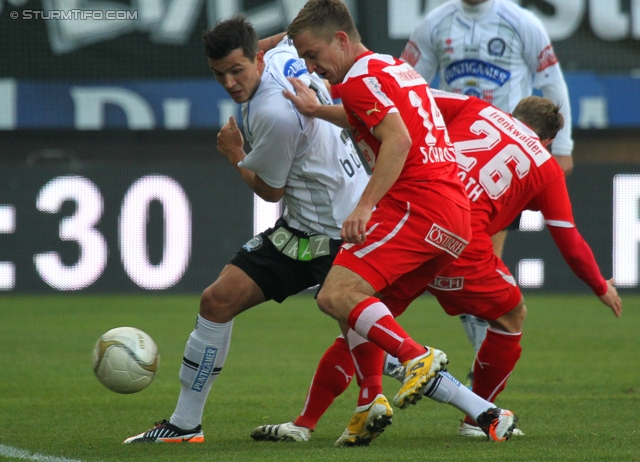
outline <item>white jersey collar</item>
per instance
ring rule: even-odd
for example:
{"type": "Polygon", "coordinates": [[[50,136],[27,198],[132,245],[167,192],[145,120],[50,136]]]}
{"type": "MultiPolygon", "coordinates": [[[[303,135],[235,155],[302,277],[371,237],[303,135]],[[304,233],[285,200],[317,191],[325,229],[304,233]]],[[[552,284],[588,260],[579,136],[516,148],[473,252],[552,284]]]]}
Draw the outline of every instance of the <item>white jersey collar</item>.
{"type": "Polygon", "coordinates": [[[482,18],[484,16],[490,11],[494,4],[495,0],[488,0],[480,4],[476,5],[470,5],[466,3],[462,0],[460,0],[461,7],[462,13],[470,19],[475,20],[482,18]]]}

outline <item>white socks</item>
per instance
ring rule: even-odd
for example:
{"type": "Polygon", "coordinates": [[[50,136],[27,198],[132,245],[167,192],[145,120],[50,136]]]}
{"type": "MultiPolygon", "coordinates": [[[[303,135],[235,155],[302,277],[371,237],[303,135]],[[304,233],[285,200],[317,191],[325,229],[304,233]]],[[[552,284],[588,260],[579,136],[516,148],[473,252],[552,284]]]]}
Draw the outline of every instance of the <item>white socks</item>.
{"type": "MultiPolygon", "coordinates": [[[[493,403],[485,400],[474,393],[463,385],[450,374],[445,371],[439,373],[435,378],[429,381],[425,389],[424,395],[435,401],[452,405],[470,417],[475,420],[480,414],[488,409],[496,407],[493,403]]],[[[384,367],[383,374],[396,379],[402,382],[404,378],[404,368],[397,358],[387,355],[384,367]]]]}
{"type": "Polygon", "coordinates": [[[387,354],[385,358],[384,368],[382,374],[394,378],[402,383],[404,380],[404,373],[405,371],[403,366],[397,358],[387,354]]]}
{"type": "Polygon", "coordinates": [[[170,423],[186,430],[194,428],[201,424],[204,407],[212,384],[219,374],[226,359],[228,353],[233,324],[233,320],[226,323],[216,323],[209,321],[198,315],[195,328],[187,342],[179,375],[182,385],[176,408],[170,419],[170,423]]]}
{"type": "Polygon", "coordinates": [[[474,393],[445,371],[439,373],[435,378],[429,381],[425,389],[424,395],[435,401],[443,403],[447,403],[457,408],[475,421],[479,415],[489,409],[496,407],[493,403],[487,401],[474,393]]]}
{"type": "Polygon", "coordinates": [[[476,355],[486,336],[486,331],[489,326],[488,322],[471,315],[465,314],[459,316],[466,334],[470,343],[473,347],[476,355]]]}

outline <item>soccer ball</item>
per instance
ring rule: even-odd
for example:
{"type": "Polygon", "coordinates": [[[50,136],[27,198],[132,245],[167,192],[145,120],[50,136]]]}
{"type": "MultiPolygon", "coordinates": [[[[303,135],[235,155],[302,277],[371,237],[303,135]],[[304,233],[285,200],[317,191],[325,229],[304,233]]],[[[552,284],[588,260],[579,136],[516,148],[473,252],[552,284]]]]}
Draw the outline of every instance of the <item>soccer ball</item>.
{"type": "Polygon", "coordinates": [[[156,374],[159,362],[159,358],[156,344],[150,336],[137,328],[129,327],[119,327],[108,331],[99,338],[95,345],[92,356],[94,373],[99,381],[107,388],[117,393],[128,394],[139,392],[152,382],[156,374]]]}

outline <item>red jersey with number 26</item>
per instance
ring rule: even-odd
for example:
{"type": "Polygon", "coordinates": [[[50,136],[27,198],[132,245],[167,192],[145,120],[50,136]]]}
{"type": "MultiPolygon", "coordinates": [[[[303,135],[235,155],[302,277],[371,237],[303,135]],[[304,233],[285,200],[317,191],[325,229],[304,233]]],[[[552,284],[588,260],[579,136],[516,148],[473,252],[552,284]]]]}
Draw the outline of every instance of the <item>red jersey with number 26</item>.
{"type": "Polygon", "coordinates": [[[411,66],[391,56],[367,52],[359,56],[342,83],[340,91],[344,108],[359,147],[373,170],[381,142],[372,133],[373,128],[379,124],[387,114],[395,112],[400,115],[413,141],[402,171],[396,183],[417,182],[428,182],[428,188],[468,209],[468,201],[457,175],[458,170],[454,148],[449,140],[445,124],[434,101],[427,83],[411,66]]]}
{"type": "Polygon", "coordinates": [[[449,267],[454,272],[457,265],[474,265],[474,258],[481,258],[483,252],[493,252],[488,237],[505,228],[523,210],[535,210],[541,212],[556,244],[572,270],[600,296],[607,292],[608,287],[599,270],[591,249],[576,229],[563,171],[545,148],[532,130],[506,113],[477,98],[458,95],[434,90],[434,98],[447,125],[451,139],[454,144],[460,169],[460,176],[470,201],[474,237],[459,259],[449,267]]]}
{"type": "Polygon", "coordinates": [[[574,227],[572,212],[564,180],[564,174],[549,152],[543,147],[537,135],[528,127],[497,108],[477,98],[457,95],[433,90],[434,98],[447,125],[451,139],[455,146],[460,171],[459,175],[471,203],[473,229],[483,231],[490,235],[505,228],[523,209],[531,209],[529,202],[543,194],[544,190],[553,185],[564,190],[564,194],[556,195],[554,204],[545,205],[541,210],[547,220],[564,220],[567,227],[574,227]]]}

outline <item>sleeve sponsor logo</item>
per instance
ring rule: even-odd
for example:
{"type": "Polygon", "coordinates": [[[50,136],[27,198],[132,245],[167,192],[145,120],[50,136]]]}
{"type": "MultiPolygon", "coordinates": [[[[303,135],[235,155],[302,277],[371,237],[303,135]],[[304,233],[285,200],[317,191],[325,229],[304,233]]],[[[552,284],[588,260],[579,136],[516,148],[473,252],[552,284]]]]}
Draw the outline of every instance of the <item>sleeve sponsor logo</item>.
{"type": "Polygon", "coordinates": [[[360,139],[357,144],[364,158],[372,170],[375,166],[375,157],[373,149],[368,145],[364,139],[360,139]]]}
{"type": "Polygon", "coordinates": [[[482,90],[482,95],[481,99],[491,104],[493,104],[494,98],[494,90],[490,89],[484,89],[486,90],[482,90]]]}
{"type": "Polygon", "coordinates": [[[444,80],[449,84],[460,78],[469,77],[474,77],[492,81],[501,87],[511,76],[510,72],[496,65],[479,60],[473,59],[467,59],[453,62],[444,69],[444,80]]]}
{"type": "Polygon", "coordinates": [[[540,72],[547,68],[552,66],[558,63],[555,53],[551,44],[544,48],[538,58],[538,65],[537,72],[540,72]]]}
{"type": "Polygon", "coordinates": [[[400,87],[411,87],[421,85],[426,85],[426,82],[422,76],[408,63],[404,63],[400,65],[388,66],[382,70],[394,78],[400,87]]]}
{"type": "Polygon", "coordinates": [[[394,106],[393,101],[383,92],[380,84],[377,78],[373,77],[366,77],[362,80],[368,89],[369,89],[373,96],[375,96],[385,107],[394,106]]]}
{"type": "Polygon", "coordinates": [[[409,40],[406,45],[401,55],[401,59],[412,66],[415,66],[418,61],[420,57],[420,53],[419,49],[415,43],[409,40]]]}

